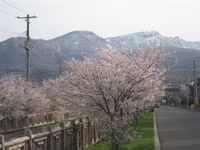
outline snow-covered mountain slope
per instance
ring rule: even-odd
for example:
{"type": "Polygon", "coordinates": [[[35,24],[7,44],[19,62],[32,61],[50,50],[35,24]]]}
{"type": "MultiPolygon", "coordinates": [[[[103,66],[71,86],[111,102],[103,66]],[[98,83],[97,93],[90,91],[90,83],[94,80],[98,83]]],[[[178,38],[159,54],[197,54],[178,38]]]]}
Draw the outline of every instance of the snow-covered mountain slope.
{"type": "Polygon", "coordinates": [[[163,36],[157,32],[156,31],[153,31],[149,32],[140,32],[129,34],[124,35],[115,37],[107,38],[106,40],[112,44],[118,47],[132,49],[132,50],[137,49],[143,47],[157,46],[162,47],[170,47],[187,48],[196,49],[200,49],[200,42],[192,42],[186,41],[177,36],[175,37],[167,37],[163,36]]]}

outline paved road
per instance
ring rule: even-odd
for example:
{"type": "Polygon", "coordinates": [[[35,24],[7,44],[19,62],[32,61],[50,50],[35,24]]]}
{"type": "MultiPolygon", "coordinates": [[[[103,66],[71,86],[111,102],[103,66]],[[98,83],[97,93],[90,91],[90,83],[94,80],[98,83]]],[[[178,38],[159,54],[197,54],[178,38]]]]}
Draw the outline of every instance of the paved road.
{"type": "Polygon", "coordinates": [[[188,109],[174,107],[166,106],[162,106],[157,110],[156,111],[156,116],[158,131],[159,136],[161,144],[161,150],[200,150],[200,112],[198,111],[186,110],[188,109]]]}

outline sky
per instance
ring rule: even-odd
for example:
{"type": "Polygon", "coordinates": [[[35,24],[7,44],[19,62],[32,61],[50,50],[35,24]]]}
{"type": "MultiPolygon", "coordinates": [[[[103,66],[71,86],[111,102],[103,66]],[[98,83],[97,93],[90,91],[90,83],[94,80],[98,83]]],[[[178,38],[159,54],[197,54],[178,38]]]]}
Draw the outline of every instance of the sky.
{"type": "Polygon", "coordinates": [[[189,41],[200,41],[200,2],[197,0],[0,0],[0,41],[1,41],[14,36],[25,36],[26,26],[25,20],[16,18],[16,16],[26,16],[26,14],[35,15],[39,18],[31,19],[30,28],[30,37],[36,39],[51,39],[75,30],[87,30],[92,31],[102,37],[111,37],[130,33],[146,31],[157,31],[162,35],[170,37],[178,36],[189,41]],[[16,7],[16,9],[4,2],[6,1],[16,7]]]}

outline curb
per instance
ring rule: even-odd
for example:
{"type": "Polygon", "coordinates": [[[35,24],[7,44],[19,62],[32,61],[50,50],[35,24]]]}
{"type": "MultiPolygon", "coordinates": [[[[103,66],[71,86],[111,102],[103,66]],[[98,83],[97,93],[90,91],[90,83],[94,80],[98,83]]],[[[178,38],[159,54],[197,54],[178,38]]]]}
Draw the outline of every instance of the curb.
{"type": "Polygon", "coordinates": [[[154,112],[154,140],[155,146],[155,150],[161,150],[160,142],[158,134],[157,126],[155,114],[155,110],[154,112]]]}

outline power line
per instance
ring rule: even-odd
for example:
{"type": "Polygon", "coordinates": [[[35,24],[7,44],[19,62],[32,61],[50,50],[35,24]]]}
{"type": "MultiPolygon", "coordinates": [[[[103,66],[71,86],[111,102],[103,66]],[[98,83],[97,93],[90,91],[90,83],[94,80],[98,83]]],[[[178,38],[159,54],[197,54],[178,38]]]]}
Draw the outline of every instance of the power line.
{"type": "Polygon", "coordinates": [[[0,27],[0,31],[7,33],[9,33],[15,35],[24,35],[26,33],[23,32],[21,33],[13,31],[2,29],[0,27]]]}
{"type": "Polygon", "coordinates": [[[0,10],[0,12],[12,17],[17,17],[3,10],[0,10]]]}
{"type": "Polygon", "coordinates": [[[25,14],[29,14],[27,13],[21,9],[15,6],[9,2],[5,1],[6,0],[1,0],[1,1],[10,6],[21,12],[25,14]]]}

